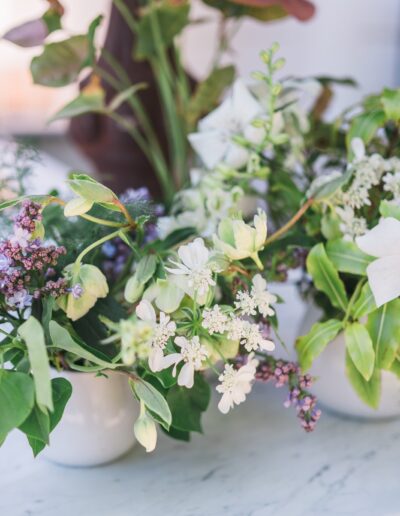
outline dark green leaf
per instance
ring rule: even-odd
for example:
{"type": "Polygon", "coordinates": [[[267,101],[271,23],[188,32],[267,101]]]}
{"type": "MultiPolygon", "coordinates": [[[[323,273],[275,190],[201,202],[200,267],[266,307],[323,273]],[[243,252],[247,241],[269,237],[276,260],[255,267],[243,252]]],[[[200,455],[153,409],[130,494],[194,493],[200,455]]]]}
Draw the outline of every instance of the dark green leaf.
{"type": "Polygon", "coordinates": [[[354,365],[366,381],[370,379],[373,373],[375,361],[375,354],[371,338],[365,326],[355,321],[354,323],[347,325],[345,329],[345,339],[347,352],[348,352],[354,365]]]}
{"type": "Polygon", "coordinates": [[[375,259],[362,252],[354,242],[338,239],[333,241],[329,241],[326,246],[326,252],[328,257],[338,271],[359,275],[365,275],[367,266],[375,259]]]}
{"type": "Polygon", "coordinates": [[[346,310],[348,301],[343,281],[340,278],[337,271],[327,255],[323,244],[321,243],[313,247],[307,258],[307,269],[312,278],[317,289],[325,293],[331,301],[332,305],[340,309],[345,312],[346,310]]]}
{"type": "Polygon", "coordinates": [[[313,325],[310,331],[307,335],[298,338],[296,342],[296,348],[298,353],[300,366],[304,370],[308,370],[311,366],[313,362],[325,348],[337,335],[342,328],[342,322],[332,319],[321,323],[317,323],[313,325]]]}
{"type": "Polygon", "coordinates": [[[346,353],[346,372],[351,384],[358,395],[364,402],[373,408],[378,408],[381,390],[381,372],[376,367],[369,381],[366,381],[362,375],[359,372],[348,353],[346,353]]]}
{"type": "Polygon", "coordinates": [[[20,430],[27,435],[29,441],[31,438],[35,441],[41,441],[44,445],[49,443],[50,423],[50,418],[48,414],[43,412],[36,404],[32,411],[26,420],[19,427],[20,430]]]}

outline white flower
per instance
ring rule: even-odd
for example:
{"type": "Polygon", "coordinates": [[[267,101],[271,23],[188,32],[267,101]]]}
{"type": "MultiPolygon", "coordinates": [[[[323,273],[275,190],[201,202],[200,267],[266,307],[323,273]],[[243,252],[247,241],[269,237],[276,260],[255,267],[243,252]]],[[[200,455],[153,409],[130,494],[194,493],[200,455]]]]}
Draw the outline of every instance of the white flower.
{"type": "Polygon", "coordinates": [[[388,173],[384,175],[382,179],[384,184],[383,188],[384,190],[393,194],[393,198],[396,200],[400,198],[400,172],[395,172],[397,173],[388,173]]]}
{"type": "Polygon", "coordinates": [[[230,260],[239,260],[251,257],[261,270],[263,266],[257,253],[264,248],[267,232],[267,217],[265,212],[259,209],[257,215],[254,216],[254,227],[252,227],[240,219],[235,219],[227,218],[222,220],[218,227],[218,236],[214,234],[213,238],[215,247],[225,254],[230,260]]]}
{"type": "Polygon", "coordinates": [[[251,316],[256,315],[256,310],[257,306],[255,301],[253,297],[248,292],[244,291],[239,291],[236,296],[235,305],[238,310],[244,315],[251,316]]]}
{"type": "Polygon", "coordinates": [[[307,198],[313,197],[317,193],[321,190],[322,187],[343,176],[342,172],[338,171],[337,169],[326,174],[318,176],[312,182],[309,188],[306,193],[307,198]]]}
{"type": "Polygon", "coordinates": [[[251,390],[256,373],[256,369],[259,363],[258,360],[254,359],[254,354],[250,353],[247,364],[237,370],[231,365],[226,364],[223,372],[219,377],[220,384],[216,388],[217,391],[222,394],[222,397],[218,404],[218,409],[225,414],[236,405],[238,405],[245,401],[247,395],[251,390]]]}
{"type": "Polygon", "coordinates": [[[207,349],[201,344],[198,336],[194,336],[190,340],[182,336],[178,336],[174,341],[177,346],[181,348],[180,353],[174,353],[164,357],[164,368],[174,364],[173,375],[176,376],[176,369],[178,364],[183,361],[184,364],[180,371],[177,382],[179,386],[184,386],[188,388],[192,388],[194,384],[194,375],[195,371],[200,370],[203,362],[209,355],[207,349]]]}
{"type": "Polygon", "coordinates": [[[228,316],[222,312],[219,305],[214,305],[212,309],[205,309],[202,314],[203,318],[202,324],[203,328],[207,329],[209,334],[212,335],[215,333],[219,333],[221,334],[226,331],[229,320],[228,316]]]}
{"type": "Polygon", "coordinates": [[[22,289],[22,290],[16,292],[11,296],[7,298],[7,303],[8,305],[17,307],[18,309],[22,309],[26,307],[31,306],[32,302],[32,295],[30,295],[26,289],[22,289]]]}
{"type": "Polygon", "coordinates": [[[153,330],[150,340],[151,344],[151,350],[149,354],[149,366],[152,371],[155,372],[162,370],[163,366],[164,356],[163,351],[169,339],[175,335],[176,330],[176,326],[175,322],[171,321],[169,316],[162,312],[160,312],[159,319],[159,323],[157,323],[156,313],[151,303],[147,300],[143,299],[136,308],[136,314],[138,318],[152,326],[153,330]]]}
{"type": "Polygon", "coordinates": [[[361,250],[366,253],[377,258],[377,259],[368,265],[367,272],[369,283],[378,307],[396,298],[400,295],[400,221],[390,217],[380,220],[378,225],[364,235],[356,239],[356,243],[361,250]]]}
{"type": "Polygon", "coordinates": [[[352,152],[353,152],[354,156],[353,162],[357,162],[362,160],[365,156],[365,147],[364,143],[362,139],[358,137],[352,139],[350,144],[352,152]]]}
{"type": "Polygon", "coordinates": [[[9,240],[12,246],[15,247],[19,246],[23,249],[27,247],[28,246],[31,235],[28,230],[22,228],[15,225],[13,234],[9,237],[9,240]]]}
{"type": "Polygon", "coordinates": [[[260,143],[264,136],[264,130],[252,127],[251,122],[263,111],[261,106],[248,90],[240,79],[233,84],[231,93],[221,105],[199,122],[199,132],[190,134],[188,138],[193,148],[199,155],[207,167],[211,169],[222,162],[234,168],[239,168],[245,165],[248,159],[248,150],[233,141],[233,136],[241,136],[254,143],[260,143]]]}
{"type": "Polygon", "coordinates": [[[273,303],[276,303],[277,299],[275,295],[270,293],[267,288],[267,283],[265,279],[259,274],[254,276],[252,281],[253,285],[251,290],[251,294],[256,305],[260,313],[264,318],[274,315],[274,310],[269,306],[273,303]]]}
{"type": "Polygon", "coordinates": [[[151,350],[150,341],[153,333],[153,329],[151,325],[144,321],[137,321],[130,319],[125,320],[121,320],[119,324],[119,331],[121,339],[121,357],[124,364],[129,365],[133,365],[137,358],[141,359],[147,359],[151,350]]]}
{"type": "Polygon", "coordinates": [[[239,340],[241,345],[243,345],[247,351],[258,351],[256,350],[273,351],[275,348],[275,344],[270,340],[264,338],[261,333],[258,324],[252,323],[250,321],[236,317],[233,317],[228,326],[228,338],[232,340],[239,340]]]}
{"type": "Polygon", "coordinates": [[[343,208],[337,207],[336,212],[341,220],[339,227],[344,237],[344,240],[353,241],[356,237],[361,236],[366,233],[367,229],[367,222],[365,218],[361,217],[356,217],[353,210],[350,206],[346,206],[343,208]]]}
{"type": "Polygon", "coordinates": [[[203,298],[208,292],[210,287],[216,284],[213,278],[213,271],[209,263],[210,253],[204,243],[203,239],[199,238],[186,245],[181,246],[178,250],[178,255],[181,262],[170,261],[176,268],[165,268],[171,274],[184,277],[184,281],[179,281],[178,284],[185,292],[193,298],[198,297],[203,298]]]}

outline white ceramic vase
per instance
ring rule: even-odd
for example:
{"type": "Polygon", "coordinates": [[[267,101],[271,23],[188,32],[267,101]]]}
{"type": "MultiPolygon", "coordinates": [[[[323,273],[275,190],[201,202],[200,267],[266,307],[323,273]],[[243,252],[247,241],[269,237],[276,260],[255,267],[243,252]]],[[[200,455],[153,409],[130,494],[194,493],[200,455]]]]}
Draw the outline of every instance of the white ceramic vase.
{"type": "Polygon", "coordinates": [[[81,467],[94,466],[110,462],[120,457],[129,451],[135,443],[133,427],[139,412],[139,405],[134,399],[126,377],[121,374],[113,372],[107,372],[107,377],[101,376],[91,373],[63,372],[52,375],[65,377],[72,385],[73,389],[71,397],[67,405],[62,419],[50,436],[50,444],[43,452],[43,456],[53,462],[63,465],[81,467]]]}
{"type": "MultiPolygon", "coordinates": [[[[320,404],[333,411],[341,414],[358,418],[375,419],[382,419],[400,417],[400,380],[390,372],[382,371],[381,397],[378,409],[374,409],[365,404],[356,394],[345,373],[345,342],[343,333],[340,333],[332,342],[328,344],[324,351],[314,362],[310,373],[317,378],[311,390],[318,398],[320,404]]],[[[320,313],[314,306],[310,307],[301,325],[300,335],[306,334],[314,323],[320,319],[320,313]]]]}

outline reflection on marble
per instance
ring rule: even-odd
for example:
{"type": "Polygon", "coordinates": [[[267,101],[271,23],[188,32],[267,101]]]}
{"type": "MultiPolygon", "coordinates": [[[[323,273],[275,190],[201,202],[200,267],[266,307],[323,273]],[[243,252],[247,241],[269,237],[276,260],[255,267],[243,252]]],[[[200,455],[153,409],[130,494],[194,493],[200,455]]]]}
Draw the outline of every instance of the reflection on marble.
{"type": "Polygon", "coordinates": [[[369,423],[340,418],[324,413],[314,434],[305,434],[299,426],[293,411],[282,407],[284,394],[272,386],[258,385],[247,402],[224,417],[217,412],[215,398],[204,423],[205,435],[196,435],[189,446],[161,436],[159,446],[154,454],[148,455],[139,446],[118,462],[94,469],[74,469],[55,466],[42,459],[33,460],[21,434],[13,433],[0,451],[0,514],[10,516],[222,516],[283,516],[312,515],[391,516],[400,515],[400,477],[399,473],[400,421],[369,423]]]}

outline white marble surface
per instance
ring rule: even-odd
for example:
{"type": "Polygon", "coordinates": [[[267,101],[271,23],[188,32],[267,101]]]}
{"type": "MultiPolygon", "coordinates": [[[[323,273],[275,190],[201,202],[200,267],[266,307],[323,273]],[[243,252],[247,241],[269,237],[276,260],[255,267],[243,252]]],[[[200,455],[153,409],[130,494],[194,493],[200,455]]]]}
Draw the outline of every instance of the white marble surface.
{"type": "Polygon", "coordinates": [[[400,515],[400,483],[399,466],[400,444],[400,421],[371,423],[342,419],[325,412],[314,434],[306,435],[299,426],[293,410],[281,407],[284,394],[270,385],[258,385],[249,400],[227,416],[218,415],[214,400],[204,422],[205,435],[195,435],[191,444],[180,443],[161,436],[158,448],[154,454],[147,455],[139,445],[119,462],[93,469],[64,468],[51,464],[40,458],[33,460],[21,434],[11,434],[0,452],[0,514],[6,516],[221,516],[283,516],[312,515],[391,516],[400,515]]]}

